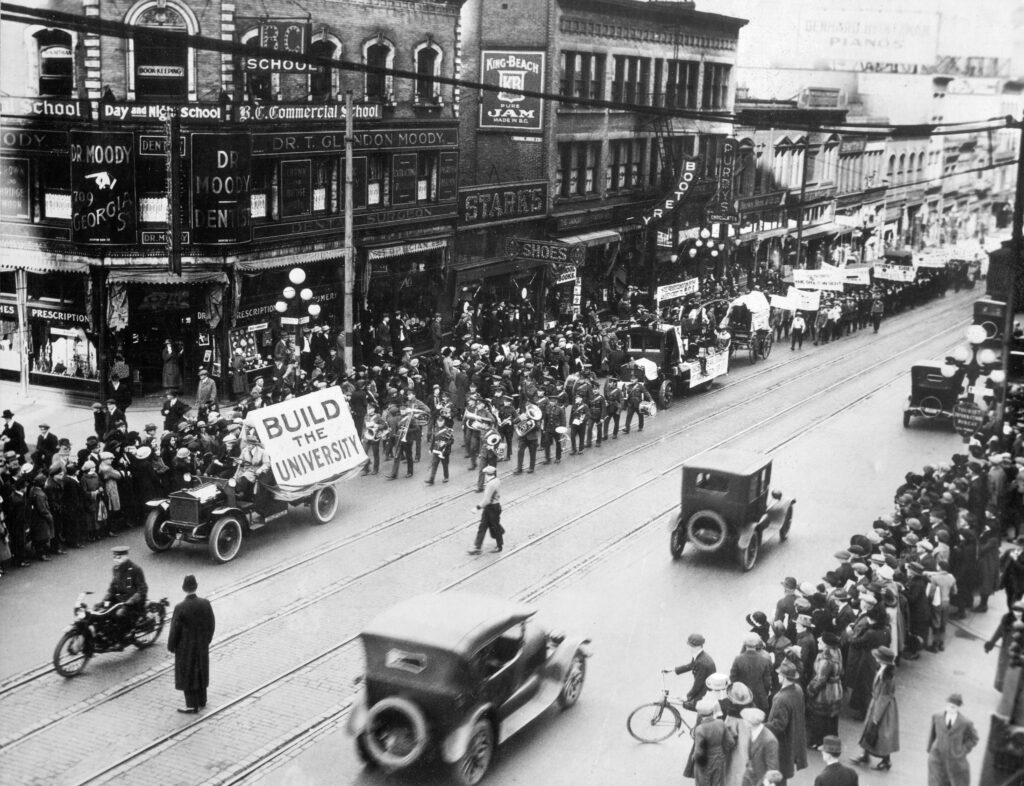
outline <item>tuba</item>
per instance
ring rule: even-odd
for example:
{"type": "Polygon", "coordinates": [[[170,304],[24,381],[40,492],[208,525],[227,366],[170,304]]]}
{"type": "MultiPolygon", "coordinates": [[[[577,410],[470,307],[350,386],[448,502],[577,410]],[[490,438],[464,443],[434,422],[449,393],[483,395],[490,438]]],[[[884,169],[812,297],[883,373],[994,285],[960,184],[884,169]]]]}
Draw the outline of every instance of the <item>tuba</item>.
{"type": "Polygon", "coordinates": [[[381,424],[374,421],[370,421],[365,426],[363,436],[365,440],[372,442],[379,442],[386,438],[389,434],[389,430],[386,424],[381,424]]]}
{"type": "Polygon", "coordinates": [[[466,411],[464,418],[468,423],[468,427],[474,430],[482,432],[486,432],[490,430],[494,427],[494,419],[488,411],[486,415],[479,415],[473,412],[466,411]]]}
{"type": "Polygon", "coordinates": [[[526,403],[525,412],[517,415],[514,424],[514,429],[518,437],[524,437],[539,426],[542,420],[543,414],[539,406],[532,403],[526,403]]]}

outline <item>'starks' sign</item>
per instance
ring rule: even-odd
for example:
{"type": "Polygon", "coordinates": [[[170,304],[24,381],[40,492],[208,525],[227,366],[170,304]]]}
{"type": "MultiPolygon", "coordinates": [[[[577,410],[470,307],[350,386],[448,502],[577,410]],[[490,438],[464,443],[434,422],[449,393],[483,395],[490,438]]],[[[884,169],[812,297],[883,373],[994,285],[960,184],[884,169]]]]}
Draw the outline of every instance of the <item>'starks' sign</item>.
{"type": "Polygon", "coordinates": [[[362,465],[367,459],[346,402],[339,387],[330,387],[254,411],[248,415],[248,423],[255,428],[267,452],[277,485],[287,489],[294,489],[328,481],[362,465]]]}
{"type": "Polygon", "coordinates": [[[480,226],[488,224],[517,221],[544,215],[547,209],[548,197],[548,181],[531,182],[491,185],[459,189],[459,222],[464,225],[480,226]]]}
{"type": "Polygon", "coordinates": [[[70,134],[71,199],[72,213],[72,242],[111,245],[135,244],[136,240],[137,220],[134,168],[134,135],[129,132],[95,132],[72,129],[70,134]]]}
{"type": "Polygon", "coordinates": [[[544,89],[544,53],[539,51],[518,51],[482,50],[481,55],[481,82],[500,86],[501,90],[480,91],[479,129],[484,130],[498,130],[518,133],[542,131],[542,121],[543,105],[540,99],[528,97],[516,91],[524,90],[539,92],[544,89]]]}
{"type": "Polygon", "coordinates": [[[246,132],[233,134],[211,133],[192,133],[191,138],[191,209],[192,241],[197,244],[245,243],[251,240],[250,199],[251,188],[250,137],[246,132]]]}
{"type": "Polygon", "coordinates": [[[684,281],[657,287],[656,299],[659,301],[666,301],[686,296],[697,292],[699,288],[699,279],[695,278],[684,280],[684,281]]]}

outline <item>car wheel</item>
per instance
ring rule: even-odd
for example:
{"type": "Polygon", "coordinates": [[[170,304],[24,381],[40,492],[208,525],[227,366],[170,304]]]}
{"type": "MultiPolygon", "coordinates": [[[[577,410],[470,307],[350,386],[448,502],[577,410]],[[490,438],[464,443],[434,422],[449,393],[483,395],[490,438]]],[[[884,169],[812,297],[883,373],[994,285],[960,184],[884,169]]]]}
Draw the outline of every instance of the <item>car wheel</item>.
{"type": "Polygon", "coordinates": [[[683,553],[686,542],[685,529],[680,523],[670,532],[670,553],[673,559],[679,559],[683,553]]]}
{"type": "Polygon", "coordinates": [[[791,506],[787,511],[784,522],[779,531],[779,538],[781,542],[787,541],[792,522],[793,512],[791,506]]]}
{"type": "Polygon", "coordinates": [[[66,678],[77,676],[83,671],[91,656],[86,638],[82,633],[76,630],[72,630],[65,633],[60,640],[53,653],[53,665],[58,674],[66,678]]]}
{"type": "Polygon", "coordinates": [[[474,786],[481,781],[490,765],[494,750],[494,731],[488,719],[480,719],[474,725],[467,748],[466,753],[456,762],[452,766],[452,773],[453,781],[460,786],[474,786]]]}
{"type": "Polygon", "coordinates": [[[761,533],[755,533],[751,538],[746,548],[738,549],[738,558],[740,566],[744,572],[750,571],[756,564],[759,555],[761,543],[761,533]]]}
{"type": "Polygon", "coordinates": [[[559,707],[564,710],[572,706],[578,701],[584,685],[586,673],[586,659],[582,652],[577,650],[568,669],[558,700],[559,707]]]}
{"type": "Polygon", "coordinates": [[[158,508],[150,511],[147,515],[144,526],[144,538],[147,546],[154,552],[162,552],[171,548],[175,540],[174,536],[163,532],[162,525],[166,518],[164,511],[158,508]]]}
{"type": "Polygon", "coordinates": [[[243,534],[242,522],[235,515],[226,515],[217,520],[210,533],[208,546],[210,555],[214,562],[223,564],[230,561],[238,555],[241,546],[243,534]]]}
{"type": "Polygon", "coordinates": [[[911,413],[905,410],[903,413],[903,428],[909,428],[911,421],[911,413]]]}
{"type": "Polygon", "coordinates": [[[728,537],[728,527],[724,518],[717,512],[710,510],[703,510],[695,513],[688,519],[686,526],[686,538],[697,550],[709,553],[717,551],[724,545],[728,537]]]}
{"type": "Polygon", "coordinates": [[[662,383],[660,387],[658,404],[663,409],[667,409],[671,406],[674,396],[673,385],[671,381],[666,379],[662,383]]]}
{"type": "Polygon", "coordinates": [[[428,740],[426,719],[421,709],[413,702],[397,696],[382,699],[371,707],[367,715],[364,734],[366,748],[370,756],[379,764],[390,769],[406,768],[416,762],[425,750],[428,740]]]}
{"type": "Polygon", "coordinates": [[[339,503],[337,492],[334,486],[329,486],[317,490],[313,495],[310,502],[310,506],[314,520],[318,524],[323,524],[332,520],[337,511],[339,503]]]}
{"type": "Polygon", "coordinates": [[[364,765],[369,768],[377,768],[377,763],[367,748],[366,737],[365,733],[361,733],[356,736],[355,744],[357,756],[364,765]]]}
{"type": "Polygon", "coordinates": [[[157,641],[165,624],[165,608],[161,603],[151,602],[146,607],[145,615],[137,621],[133,634],[133,643],[139,649],[147,648],[157,641]]]}

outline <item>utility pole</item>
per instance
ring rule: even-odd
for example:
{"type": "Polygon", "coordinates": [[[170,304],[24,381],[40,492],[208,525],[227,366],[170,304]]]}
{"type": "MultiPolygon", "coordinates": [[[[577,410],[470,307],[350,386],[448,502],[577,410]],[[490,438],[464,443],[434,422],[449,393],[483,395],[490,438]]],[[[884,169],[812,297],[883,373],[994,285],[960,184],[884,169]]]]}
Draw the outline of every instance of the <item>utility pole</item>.
{"type": "Polygon", "coordinates": [[[344,276],[343,329],[345,338],[344,361],[346,371],[353,369],[353,330],[354,326],[353,311],[355,306],[354,293],[353,202],[353,141],[354,137],[353,98],[352,90],[347,90],[345,96],[346,118],[345,145],[344,219],[344,276]]]}
{"type": "MultiPolygon", "coordinates": [[[[1024,260],[1024,242],[1021,237],[1024,232],[1024,118],[1018,123],[1008,122],[1008,127],[1017,127],[1020,131],[1018,147],[1014,210],[1012,219],[1011,256],[1006,278],[1007,289],[1003,336],[1001,366],[1005,374],[1009,375],[1009,363],[1014,321],[1014,314],[1017,306],[1015,293],[1018,277],[1024,274],[1017,270],[1024,260]]],[[[1005,421],[1006,399],[1009,383],[1008,379],[1004,379],[999,398],[999,417],[1001,422],[1005,421]]]]}

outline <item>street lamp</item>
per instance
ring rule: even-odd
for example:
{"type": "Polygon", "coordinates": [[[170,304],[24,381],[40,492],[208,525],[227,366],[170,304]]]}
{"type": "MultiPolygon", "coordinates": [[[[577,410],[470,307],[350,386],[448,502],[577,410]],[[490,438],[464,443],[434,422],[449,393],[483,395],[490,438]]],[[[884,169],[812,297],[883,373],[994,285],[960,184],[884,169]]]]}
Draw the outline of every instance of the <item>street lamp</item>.
{"type": "Polygon", "coordinates": [[[321,308],[318,304],[310,302],[313,297],[313,291],[308,286],[297,290],[306,280],[306,272],[300,268],[293,268],[288,275],[290,284],[285,286],[282,291],[282,298],[276,302],[274,308],[280,316],[282,326],[290,324],[295,324],[296,344],[301,348],[301,327],[303,323],[308,323],[309,318],[316,318],[321,313],[321,308]],[[308,316],[286,316],[294,304],[298,304],[298,310],[301,315],[303,305],[308,316]]]}
{"type": "Polygon", "coordinates": [[[980,325],[970,325],[964,333],[968,343],[959,345],[945,359],[945,363],[941,368],[942,375],[949,380],[961,371],[965,374],[968,385],[967,390],[969,398],[973,393],[975,384],[980,376],[987,375],[990,383],[997,386],[1005,383],[1005,370],[996,367],[1001,360],[991,348],[982,346],[988,336],[985,328],[980,325]]]}

